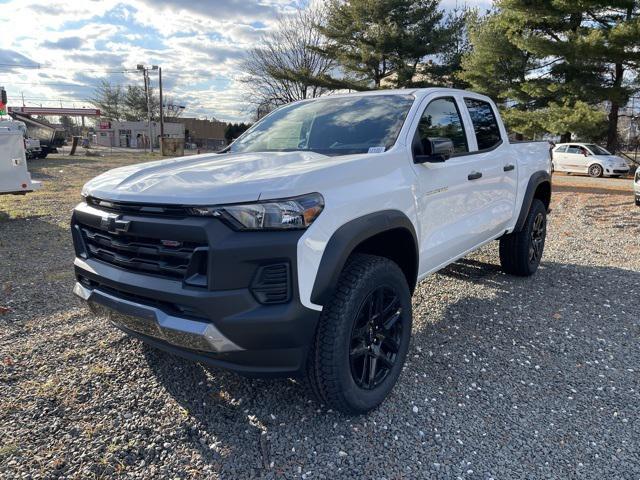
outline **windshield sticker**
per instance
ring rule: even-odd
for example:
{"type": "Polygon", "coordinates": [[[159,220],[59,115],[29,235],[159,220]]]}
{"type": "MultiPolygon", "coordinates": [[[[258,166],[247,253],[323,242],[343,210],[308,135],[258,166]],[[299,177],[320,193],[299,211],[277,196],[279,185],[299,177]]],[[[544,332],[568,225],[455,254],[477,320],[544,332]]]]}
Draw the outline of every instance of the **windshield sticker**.
{"type": "Polygon", "coordinates": [[[371,147],[367,150],[369,154],[374,153],[384,153],[386,148],[383,146],[380,146],[376,147],[371,147]]]}

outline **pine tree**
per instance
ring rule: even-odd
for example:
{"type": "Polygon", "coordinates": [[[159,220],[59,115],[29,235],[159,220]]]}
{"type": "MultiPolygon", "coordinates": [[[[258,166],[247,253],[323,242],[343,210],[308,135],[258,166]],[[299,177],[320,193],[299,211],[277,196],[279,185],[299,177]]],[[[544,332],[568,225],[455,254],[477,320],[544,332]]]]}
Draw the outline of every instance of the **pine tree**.
{"type": "Polygon", "coordinates": [[[330,0],[325,24],[318,26],[319,30],[327,39],[327,44],[320,49],[327,57],[335,59],[346,73],[346,78],[339,80],[331,79],[327,80],[332,86],[359,89],[380,88],[384,81],[393,86],[403,86],[411,83],[418,69],[419,64],[425,57],[439,53],[447,40],[446,29],[442,24],[444,14],[439,8],[440,0],[330,0]]]}
{"type": "Polygon", "coordinates": [[[501,12],[500,18],[510,40],[513,45],[545,62],[537,71],[532,72],[525,83],[526,89],[537,96],[554,96],[557,103],[569,105],[582,101],[592,106],[605,102],[609,105],[607,144],[610,149],[615,149],[617,141],[617,128],[620,108],[625,106],[637,85],[632,84],[640,68],[640,0],[499,0],[497,4],[501,12]]]}

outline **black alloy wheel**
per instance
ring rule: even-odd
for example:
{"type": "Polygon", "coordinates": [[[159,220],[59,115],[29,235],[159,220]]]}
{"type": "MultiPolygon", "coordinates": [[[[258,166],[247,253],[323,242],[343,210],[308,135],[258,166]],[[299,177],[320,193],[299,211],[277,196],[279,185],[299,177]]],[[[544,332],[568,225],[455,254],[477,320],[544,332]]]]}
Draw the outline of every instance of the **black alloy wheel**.
{"type": "Polygon", "coordinates": [[[529,262],[532,264],[536,264],[540,262],[544,248],[546,233],[546,219],[544,213],[538,213],[535,218],[533,223],[533,227],[531,231],[531,238],[529,250],[529,262]]]}
{"type": "Polygon", "coordinates": [[[384,381],[395,364],[399,350],[402,336],[402,323],[400,319],[403,314],[398,292],[390,286],[380,286],[368,295],[361,306],[352,330],[351,335],[349,358],[352,377],[357,386],[366,390],[373,390],[384,381]]]}
{"type": "Polygon", "coordinates": [[[363,414],[379,406],[390,393],[401,374],[409,346],[412,323],[411,292],[405,274],[398,264],[387,258],[357,252],[348,258],[331,300],[325,304],[319,321],[315,337],[308,356],[307,373],[310,389],[322,403],[345,414],[363,414]]]}

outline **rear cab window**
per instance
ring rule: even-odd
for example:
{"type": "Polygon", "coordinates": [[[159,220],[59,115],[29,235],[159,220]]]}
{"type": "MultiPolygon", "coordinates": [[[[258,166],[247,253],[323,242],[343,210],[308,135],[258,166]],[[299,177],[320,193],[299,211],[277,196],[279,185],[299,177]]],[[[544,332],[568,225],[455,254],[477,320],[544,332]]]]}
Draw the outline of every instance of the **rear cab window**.
{"type": "Polygon", "coordinates": [[[485,101],[471,98],[465,98],[464,101],[472,121],[477,142],[479,152],[490,150],[497,147],[503,142],[497,118],[490,103],[485,101]]]}

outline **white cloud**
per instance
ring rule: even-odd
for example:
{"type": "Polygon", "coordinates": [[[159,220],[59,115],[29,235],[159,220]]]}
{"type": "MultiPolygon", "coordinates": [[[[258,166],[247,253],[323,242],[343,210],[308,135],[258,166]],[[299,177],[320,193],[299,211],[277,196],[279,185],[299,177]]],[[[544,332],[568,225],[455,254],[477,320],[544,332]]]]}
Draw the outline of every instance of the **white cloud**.
{"type": "MultiPolygon", "coordinates": [[[[250,118],[246,87],[241,83],[238,66],[246,50],[256,45],[263,34],[273,27],[278,16],[290,12],[298,0],[12,0],[1,4],[2,12],[11,12],[10,21],[3,22],[3,44],[0,48],[0,63],[41,64],[42,69],[18,69],[0,66],[0,74],[9,94],[11,104],[20,103],[22,91],[27,104],[86,106],[96,84],[101,78],[123,85],[142,84],[139,73],[117,73],[113,72],[134,68],[137,63],[162,65],[167,96],[187,105],[186,116],[214,116],[223,120],[236,121],[250,118]]],[[[466,4],[488,7],[491,0],[468,0],[466,4]]],[[[456,0],[444,0],[443,5],[452,8],[456,0]]]]}

